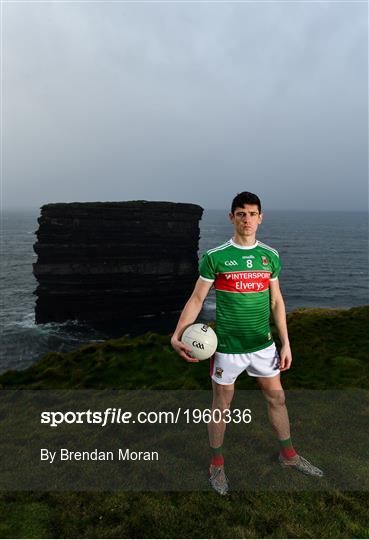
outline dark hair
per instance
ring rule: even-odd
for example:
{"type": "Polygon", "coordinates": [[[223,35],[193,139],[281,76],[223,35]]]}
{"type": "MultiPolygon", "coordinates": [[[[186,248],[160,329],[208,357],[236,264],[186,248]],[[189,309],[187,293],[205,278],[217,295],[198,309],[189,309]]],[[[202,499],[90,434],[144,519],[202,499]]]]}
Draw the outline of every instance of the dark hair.
{"type": "Polygon", "coordinates": [[[261,204],[260,200],[258,196],[250,192],[245,191],[245,192],[238,193],[234,199],[233,198],[231,209],[232,215],[237,207],[242,208],[243,208],[245,204],[253,204],[258,206],[259,213],[261,213],[261,204]]]}

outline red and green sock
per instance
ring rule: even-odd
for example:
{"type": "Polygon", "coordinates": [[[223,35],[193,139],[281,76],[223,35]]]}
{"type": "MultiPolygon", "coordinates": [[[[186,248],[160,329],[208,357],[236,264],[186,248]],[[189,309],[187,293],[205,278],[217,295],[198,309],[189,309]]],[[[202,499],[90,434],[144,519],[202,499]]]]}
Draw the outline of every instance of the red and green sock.
{"type": "Polygon", "coordinates": [[[290,438],[283,440],[279,440],[280,448],[280,452],[284,459],[293,459],[297,454],[292,444],[291,438],[290,438]]]}
{"type": "Polygon", "coordinates": [[[211,448],[212,457],[211,458],[211,465],[216,466],[214,467],[219,467],[224,465],[224,460],[222,446],[216,448],[212,447],[211,448]]]}

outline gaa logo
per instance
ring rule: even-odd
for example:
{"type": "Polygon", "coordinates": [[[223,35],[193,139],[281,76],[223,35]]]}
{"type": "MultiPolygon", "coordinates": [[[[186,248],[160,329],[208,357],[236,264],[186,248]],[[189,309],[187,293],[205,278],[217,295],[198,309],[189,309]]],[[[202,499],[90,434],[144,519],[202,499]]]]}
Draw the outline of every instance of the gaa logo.
{"type": "Polygon", "coordinates": [[[229,260],[231,261],[225,261],[225,265],[228,266],[234,266],[238,265],[237,261],[233,260],[229,260]]]}
{"type": "Polygon", "coordinates": [[[199,341],[193,341],[192,344],[193,346],[198,348],[204,350],[204,344],[202,343],[197,342],[199,341]]]}

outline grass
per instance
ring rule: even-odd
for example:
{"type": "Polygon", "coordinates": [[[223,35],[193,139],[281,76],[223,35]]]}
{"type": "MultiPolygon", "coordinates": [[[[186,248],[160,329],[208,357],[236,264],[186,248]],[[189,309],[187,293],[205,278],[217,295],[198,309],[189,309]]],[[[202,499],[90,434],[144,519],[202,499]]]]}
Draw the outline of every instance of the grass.
{"type": "Polygon", "coordinates": [[[75,493],[51,492],[40,495],[33,493],[4,496],[1,508],[8,513],[2,515],[4,522],[1,527],[2,537],[25,538],[228,538],[367,538],[369,533],[369,519],[367,509],[367,496],[363,493],[302,493],[291,495],[268,493],[251,494],[234,492],[227,498],[222,498],[214,493],[189,493],[185,494],[171,493],[75,493]]]}
{"type": "MultiPolygon", "coordinates": [[[[0,496],[0,536],[6,538],[233,538],[369,538],[368,492],[333,490],[327,491],[272,492],[268,491],[233,492],[228,498],[222,498],[211,492],[168,493],[96,492],[3,492],[0,496]]],[[[171,349],[168,336],[149,334],[131,340],[126,337],[94,345],[88,345],[67,353],[47,353],[36,364],[23,371],[9,371],[0,376],[0,385],[4,388],[105,388],[110,387],[132,389],[210,389],[207,362],[187,366],[171,349]]],[[[294,368],[282,377],[285,389],[369,389],[368,351],[369,347],[369,305],[348,310],[299,310],[287,316],[294,357],[294,368]]],[[[237,389],[255,389],[255,380],[244,375],[238,382],[237,389]]],[[[338,447],[325,449],[323,437],[320,443],[323,453],[337,451],[338,447]]],[[[368,412],[364,405],[363,416],[368,412]]]]}

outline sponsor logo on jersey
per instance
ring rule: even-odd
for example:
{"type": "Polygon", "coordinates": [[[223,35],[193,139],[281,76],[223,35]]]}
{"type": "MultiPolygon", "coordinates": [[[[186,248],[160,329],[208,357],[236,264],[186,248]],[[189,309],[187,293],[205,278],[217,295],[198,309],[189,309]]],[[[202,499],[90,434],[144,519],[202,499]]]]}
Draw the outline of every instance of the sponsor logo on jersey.
{"type": "Polygon", "coordinates": [[[253,259],[256,257],[253,255],[245,255],[247,256],[242,256],[242,259],[253,259]]]}
{"type": "Polygon", "coordinates": [[[227,280],[228,278],[227,276],[234,281],[235,280],[240,280],[263,279],[267,279],[271,276],[271,272],[270,271],[260,270],[256,270],[254,271],[231,272],[223,273],[224,274],[220,273],[217,275],[220,277],[224,276],[227,280]]]}
{"type": "Polygon", "coordinates": [[[269,289],[269,282],[272,273],[269,271],[255,271],[251,272],[230,272],[217,274],[215,282],[215,289],[221,291],[240,293],[262,292],[269,289]]]}
{"type": "Polygon", "coordinates": [[[218,367],[217,367],[215,372],[215,376],[219,378],[222,378],[222,374],[224,370],[222,368],[218,367]]]}
{"type": "Polygon", "coordinates": [[[225,265],[228,266],[234,266],[238,265],[237,261],[233,260],[228,260],[230,261],[225,261],[225,265]]]}

